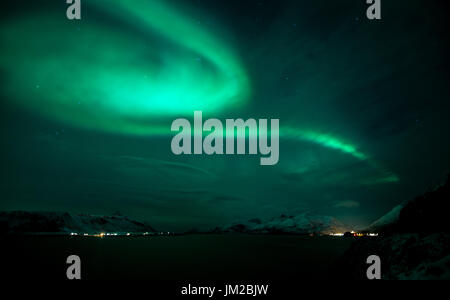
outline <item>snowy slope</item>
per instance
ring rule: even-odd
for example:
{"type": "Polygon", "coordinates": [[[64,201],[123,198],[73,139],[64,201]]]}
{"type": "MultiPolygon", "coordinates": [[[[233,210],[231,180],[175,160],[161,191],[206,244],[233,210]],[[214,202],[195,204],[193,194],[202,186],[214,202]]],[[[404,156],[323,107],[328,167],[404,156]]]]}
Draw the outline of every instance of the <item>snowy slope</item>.
{"type": "Polygon", "coordinates": [[[426,235],[414,233],[407,233],[403,234],[396,234],[380,238],[370,239],[358,239],[341,258],[336,267],[336,271],[342,278],[351,279],[366,279],[366,273],[367,267],[366,260],[368,256],[375,254],[381,258],[382,262],[382,279],[395,280],[401,279],[404,280],[434,280],[438,279],[442,280],[446,280],[450,279],[450,235],[446,233],[435,233],[426,235]]]}
{"type": "Polygon", "coordinates": [[[37,212],[12,211],[8,212],[0,212],[0,233],[62,233],[72,233],[70,232],[80,233],[97,234],[102,232],[109,233],[129,233],[154,232],[154,229],[149,225],[144,223],[138,222],[123,216],[107,216],[87,215],[83,214],[77,215],[72,215],[66,212],[62,213],[56,212],[37,212]]]}
{"type": "Polygon", "coordinates": [[[396,206],[390,211],[386,214],[377,220],[372,223],[368,228],[369,231],[376,231],[381,228],[388,225],[395,223],[399,218],[400,213],[403,208],[403,205],[400,205],[396,206]]]}
{"type": "Polygon", "coordinates": [[[287,216],[283,215],[266,221],[262,221],[259,219],[254,219],[244,222],[238,222],[214,229],[213,232],[218,233],[253,233],[266,234],[270,233],[275,234],[306,234],[319,233],[323,234],[338,233],[347,231],[347,227],[334,218],[327,216],[323,216],[310,213],[304,213],[294,216],[287,216]]]}

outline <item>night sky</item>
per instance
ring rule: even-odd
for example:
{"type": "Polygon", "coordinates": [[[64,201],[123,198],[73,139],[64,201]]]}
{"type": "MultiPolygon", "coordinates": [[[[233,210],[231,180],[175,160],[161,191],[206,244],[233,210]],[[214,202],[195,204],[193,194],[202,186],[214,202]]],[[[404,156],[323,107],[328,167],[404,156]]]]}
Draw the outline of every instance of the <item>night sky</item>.
{"type": "Polygon", "coordinates": [[[350,225],[367,225],[403,201],[414,197],[440,181],[450,168],[449,35],[448,16],[450,9],[448,1],[382,1],[382,20],[368,21],[365,0],[293,1],[246,0],[206,1],[84,0],[82,4],[82,20],[67,20],[65,1],[15,1],[2,9],[0,32],[1,157],[0,210],[46,210],[101,214],[121,213],[150,223],[157,228],[175,230],[212,227],[240,219],[265,218],[308,211],[333,216],[350,225]],[[179,117],[193,121],[193,110],[202,110],[205,118],[280,119],[280,159],[276,166],[260,166],[260,155],[188,155],[176,156],[171,151],[171,122],[179,117]]]}

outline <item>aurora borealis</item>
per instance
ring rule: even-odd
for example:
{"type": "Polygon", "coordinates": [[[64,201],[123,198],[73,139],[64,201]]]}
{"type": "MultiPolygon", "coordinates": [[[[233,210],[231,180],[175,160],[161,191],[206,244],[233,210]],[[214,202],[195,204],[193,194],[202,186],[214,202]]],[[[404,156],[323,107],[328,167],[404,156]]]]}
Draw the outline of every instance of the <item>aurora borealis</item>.
{"type": "Polygon", "coordinates": [[[350,223],[363,224],[438,180],[448,167],[449,142],[441,140],[450,127],[444,115],[449,112],[446,61],[447,40],[437,42],[437,38],[446,35],[437,3],[422,14],[433,20],[420,27],[409,20],[416,18],[418,2],[387,4],[385,20],[375,24],[365,19],[365,3],[323,1],[313,4],[306,1],[144,1],[117,1],[85,0],[81,21],[65,19],[66,4],[47,1],[32,4],[14,3],[2,16],[0,70],[1,74],[3,159],[2,209],[50,209],[105,213],[118,210],[170,228],[203,227],[235,219],[312,210],[337,216],[350,223]],[[206,118],[280,118],[280,159],[278,165],[268,168],[260,167],[255,157],[174,156],[170,151],[171,121],[181,117],[191,119],[195,110],[202,110],[206,118]],[[419,30],[403,32],[405,25],[419,30]]]}
{"type": "Polygon", "coordinates": [[[132,134],[151,134],[158,130],[157,123],[151,124],[154,117],[189,113],[196,109],[214,112],[235,106],[246,100],[248,89],[247,78],[238,61],[226,46],[182,15],[176,13],[158,1],[122,1],[105,6],[103,1],[90,1],[107,16],[141,31],[141,35],[129,36],[126,30],[110,31],[108,25],[96,20],[80,23],[74,31],[74,24],[58,17],[58,11],[26,15],[16,19],[2,29],[2,41],[6,44],[2,64],[8,72],[11,87],[24,84],[28,89],[7,91],[18,98],[24,105],[47,116],[87,128],[132,134]],[[52,32],[43,36],[38,32],[52,32]],[[13,55],[17,61],[8,60],[13,55]],[[203,83],[198,84],[199,77],[203,83]],[[139,124],[142,119],[144,124],[139,124]]]}

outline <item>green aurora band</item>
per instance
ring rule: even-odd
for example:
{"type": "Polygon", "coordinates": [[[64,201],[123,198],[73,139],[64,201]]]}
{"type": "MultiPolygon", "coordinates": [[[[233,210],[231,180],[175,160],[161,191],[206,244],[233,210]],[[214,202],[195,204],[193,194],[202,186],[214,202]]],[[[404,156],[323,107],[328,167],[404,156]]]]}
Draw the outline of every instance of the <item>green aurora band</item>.
{"type": "Polygon", "coordinates": [[[53,118],[90,129],[139,134],[148,131],[148,123],[160,118],[187,114],[196,109],[214,113],[242,105],[248,98],[249,90],[248,79],[238,59],[227,46],[186,17],[156,1],[88,1],[94,8],[102,12],[103,18],[86,18],[83,22],[69,21],[61,16],[61,11],[35,13],[10,19],[8,24],[2,27],[0,34],[3,50],[0,65],[7,79],[2,89],[27,107],[53,118]],[[111,29],[103,19],[109,17],[123,23],[123,27],[111,29]]]}
{"type": "MultiPolygon", "coordinates": [[[[26,108],[52,119],[87,129],[132,135],[169,136],[174,134],[167,125],[167,120],[184,116],[192,116],[194,110],[217,115],[225,111],[236,110],[244,105],[250,97],[250,84],[245,71],[238,57],[228,45],[184,14],[160,1],[128,0],[116,0],[111,2],[91,0],[83,4],[90,5],[105,18],[86,18],[81,22],[69,22],[61,15],[61,11],[39,11],[6,20],[0,31],[0,38],[3,54],[0,58],[0,69],[3,75],[2,90],[9,100],[26,108]],[[121,28],[110,30],[107,23],[108,18],[112,18],[124,24],[121,28]]],[[[380,173],[381,177],[365,182],[369,184],[399,181],[397,175],[383,168],[355,146],[336,137],[313,130],[288,126],[280,128],[280,138],[312,143],[348,154],[360,161],[366,161],[380,173]]]]}

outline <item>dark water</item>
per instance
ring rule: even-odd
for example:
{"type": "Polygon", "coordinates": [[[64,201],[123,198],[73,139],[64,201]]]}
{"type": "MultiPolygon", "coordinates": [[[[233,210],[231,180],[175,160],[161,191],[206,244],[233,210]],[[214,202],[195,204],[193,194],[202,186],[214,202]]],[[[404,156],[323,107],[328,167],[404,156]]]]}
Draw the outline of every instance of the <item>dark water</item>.
{"type": "Polygon", "coordinates": [[[302,278],[315,279],[328,279],[330,268],[338,257],[350,246],[352,239],[328,237],[233,235],[187,235],[183,236],[140,237],[56,237],[46,236],[4,237],[0,238],[4,261],[2,271],[12,278],[19,277],[33,279],[66,279],[66,259],[70,254],[78,255],[81,259],[82,279],[173,279],[177,280],[188,279],[195,280],[284,279],[302,278]]]}

